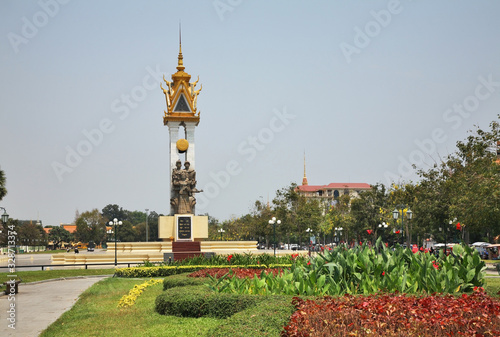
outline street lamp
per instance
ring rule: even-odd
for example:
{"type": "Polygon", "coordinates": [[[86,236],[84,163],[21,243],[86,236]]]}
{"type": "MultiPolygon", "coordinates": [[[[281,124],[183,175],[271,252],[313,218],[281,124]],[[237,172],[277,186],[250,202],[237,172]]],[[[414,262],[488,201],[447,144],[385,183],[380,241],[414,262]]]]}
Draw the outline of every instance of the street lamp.
{"type": "Polygon", "coordinates": [[[221,228],[217,231],[219,232],[221,237],[221,242],[222,240],[222,236],[225,231],[225,230],[221,228]]]}
{"type": "MultiPolygon", "coordinates": [[[[407,206],[403,205],[397,205],[395,209],[392,213],[393,213],[393,217],[396,221],[396,224],[399,216],[399,210],[397,209],[401,209],[401,237],[402,241],[401,244],[403,244],[404,240],[403,230],[404,218],[404,208],[407,206]]],[[[411,220],[413,215],[413,213],[409,208],[406,213],[408,219],[411,220]]],[[[406,242],[409,248],[410,242],[406,242]]],[[[408,241],[409,241],[410,237],[408,232],[408,241]]]]}
{"type": "Polygon", "coordinates": [[[122,225],[122,221],[118,221],[117,217],[116,219],[115,217],[112,222],[111,220],[109,223],[110,227],[111,226],[115,225],[114,226],[115,245],[115,266],[117,266],[117,227],[115,226],[120,225],[122,225]]]}
{"type": "MultiPolygon", "coordinates": [[[[447,249],[447,232],[449,232],[451,227],[453,223],[453,222],[457,221],[457,218],[452,219],[454,220],[449,220],[449,225],[448,227],[444,229],[445,239],[445,247],[444,249],[445,255],[446,257],[447,249]]],[[[441,232],[441,227],[439,229],[441,232]]]]}
{"type": "Polygon", "coordinates": [[[378,227],[378,228],[382,230],[382,241],[384,241],[384,233],[385,229],[389,226],[384,222],[381,223],[383,224],[379,224],[378,227]]]}
{"type": "Polygon", "coordinates": [[[308,248],[309,246],[309,256],[311,256],[311,246],[310,233],[314,232],[313,231],[312,229],[308,228],[307,227],[306,231],[309,235],[308,241],[309,243],[308,248]]]}
{"type": "Polygon", "coordinates": [[[338,246],[340,243],[340,236],[342,235],[343,227],[336,227],[334,228],[335,232],[335,236],[337,244],[338,246]],[[339,232],[339,234],[337,237],[337,232],[339,232]]]}
{"type": "Polygon", "coordinates": [[[276,257],[276,222],[278,225],[281,224],[281,220],[276,220],[276,217],[272,217],[272,218],[273,219],[269,220],[269,224],[273,225],[274,239],[274,257],[276,257]]]}
{"type": "Polygon", "coordinates": [[[7,223],[9,216],[6,212],[6,209],[2,207],[0,207],[0,209],[3,209],[4,213],[1,215],[2,223],[7,224],[7,223]]]}
{"type": "Polygon", "coordinates": [[[148,213],[149,209],[145,209],[146,213],[146,242],[148,242],[148,213]]]}

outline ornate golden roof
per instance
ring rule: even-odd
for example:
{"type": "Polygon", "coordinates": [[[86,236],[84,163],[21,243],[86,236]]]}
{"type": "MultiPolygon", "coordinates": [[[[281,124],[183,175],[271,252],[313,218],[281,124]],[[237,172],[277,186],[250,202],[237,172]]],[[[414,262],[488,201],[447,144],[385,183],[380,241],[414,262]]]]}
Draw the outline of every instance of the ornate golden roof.
{"type": "Polygon", "coordinates": [[[161,86],[166,98],[167,109],[164,113],[164,125],[167,125],[169,121],[175,122],[192,121],[196,122],[196,126],[199,122],[200,116],[200,112],[197,112],[197,97],[202,89],[201,84],[199,89],[195,91],[199,78],[194,83],[190,83],[191,75],[184,71],[183,58],[182,51],[180,42],[179,49],[177,72],[171,75],[173,82],[167,81],[164,76],[163,79],[168,88],[166,89],[161,86]]]}

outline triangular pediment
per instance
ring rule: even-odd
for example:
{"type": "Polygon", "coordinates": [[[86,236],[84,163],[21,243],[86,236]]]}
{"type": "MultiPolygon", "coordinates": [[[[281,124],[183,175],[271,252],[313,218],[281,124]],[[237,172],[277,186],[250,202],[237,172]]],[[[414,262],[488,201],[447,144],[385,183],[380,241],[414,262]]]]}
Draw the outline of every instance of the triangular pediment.
{"type": "Polygon", "coordinates": [[[185,97],[184,94],[181,94],[173,111],[176,112],[191,112],[191,109],[190,109],[185,97]]]}

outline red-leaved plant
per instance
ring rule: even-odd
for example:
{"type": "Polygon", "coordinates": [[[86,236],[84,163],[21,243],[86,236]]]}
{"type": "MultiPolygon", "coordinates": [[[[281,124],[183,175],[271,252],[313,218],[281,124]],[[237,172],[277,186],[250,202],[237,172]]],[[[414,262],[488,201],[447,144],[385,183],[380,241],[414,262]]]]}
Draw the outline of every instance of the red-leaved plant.
{"type": "Polygon", "coordinates": [[[451,295],[438,296],[434,294],[430,296],[409,296],[402,294],[392,294],[361,296],[346,295],[341,297],[326,297],[320,301],[305,300],[295,297],[293,301],[297,311],[292,315],[289,323],[281,333],[281,337],[345,336],[418,336],[422,337],[451,336],[500,336],[500,301],[485,294],[484,289],[476,286],[472,295],[462,294],[459,298],[451,295]]]}

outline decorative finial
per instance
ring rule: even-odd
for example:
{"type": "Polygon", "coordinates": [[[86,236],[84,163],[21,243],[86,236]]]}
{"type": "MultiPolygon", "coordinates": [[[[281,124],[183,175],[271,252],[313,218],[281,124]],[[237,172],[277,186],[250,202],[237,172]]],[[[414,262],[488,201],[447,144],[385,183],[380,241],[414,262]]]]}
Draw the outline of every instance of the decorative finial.
{"type": "Polygon", "coordinates": [[[183,58],[181,46],[181,23],[179,20],[179,49],[178,64],[177,68],[179,71],[183,71],[185,68],[183,65],[183,58]]]}
{"type": "Polygon", "coordinates": [[[305,149],[304,151],[304,175],[302,183],[302,185],[308,185],[308,183],[306,175],[306,166],[305,153],[305,149]]]}

